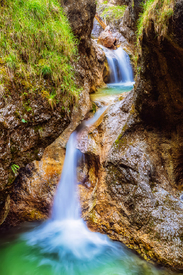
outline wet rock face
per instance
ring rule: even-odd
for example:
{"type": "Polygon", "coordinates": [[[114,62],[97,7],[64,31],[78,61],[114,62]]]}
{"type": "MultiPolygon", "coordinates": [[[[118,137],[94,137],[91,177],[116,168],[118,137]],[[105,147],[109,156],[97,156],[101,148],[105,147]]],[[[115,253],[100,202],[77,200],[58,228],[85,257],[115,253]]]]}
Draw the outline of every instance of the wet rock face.
{"type": "Polygon", "coordinates": [[[75,68],[77,72],[77,78],[80,85],[85,87],[89,92],[94,92],[96,89],[104,84],[103,79],[103,73],[105,69],[105,57],[99,57],[100,48],[96,44],[91,38],[91,34],[93,26],[93,21],[96,11],[96,4],[94,0],[90,1],[90,0],[85,1],[83,0],[76,1],[72,0],[67,1],[61,0],[61,3],[68,18],[75,36],[79,39],[79,50],[80,58],[77,64],[75,64],[75,68]]]}
{"type": "Polygon", "coordinates": [[[174,13],[172,22],[173,28],[172,32],[174,33],[173,37],[178,45],[182,48],[183,48],[183,1],[177,1],[177,4],[176,2],[174,13]]]}
{"type": "Polygon", "coordinates": [[[131,0],[127,3],[128,5],[128,6],[126,10],[119,26],[119,29],[122,35],[126,38],[128,42],[134,44],[136,41],[136,36],[135,34],[137,22],[140,12],[142,12],[142,9],[141,4],[145,1],[141,0],[131,0]]]}
{"type": "Polygon", "coordinates": [[[161,134],[171,141],[171,149],[166,146],[167,150],[171,150],[171,155],[170,159],[172,169],[168,169],[168,172],[173,184],[180,189],[182,189],[182,161],[183,128],[183,121],[182,119],[183,113],[183,46],[181,33],[182,19],[182,15],[181,11],[183,6],[183,1],[178,1],[175,5],[173,18],[169,20],[168,28],[166,36],[162,39],[155,36],[154,24],[153,21],[149,27],[148,32],[144,32],[141,42],[141,52],[138,63],[140,73],[137,80],[136,89],[136,96],[135,105],[140,117],[145,125],[151,130],[153,128],[163,133],[161,134]]]}
{"type": "Polygon", "coordinates": [[[0,210],[2,210],[2,222],[4,219],[4,205],[8,198],[11,187],[17,173],[16,165],[23,167],[28,163],[35,159],[40,159],[46,146],[52,142],[70,123],[70,118],[62,108],[63,107],[61,103],[56,106],[53,110],[49,104],[48,101],[38,96],[38,97],[30,102],[29,107],[31,112],[26,111],[19,100],[13,100],[5,98],[4,107],[0,109],[0,126],[1,130],[0,137],[1,137],[0,152],[0,210]]]}
{"type": "Polygon", "coordinates": [[[137,99],[136,104],[141,117],[147,124],[162,128],[171,128],[176,126],[182,124],[182,114],[183,110],[182,106],[183,100],[182,92],[183,86],[182,75],[183,63],[183,57],[182,50],[178,50],[169,39],[166,38],[160,43],[152,37],[155,35],[152,25],[152,32],[148,37],[144,34],[142,42],[142,56],[139,62],[139,66],[141,66],[141,70],[137,85],[137,99]],[[147,51],[151,47],[151,53],[147,51]]]}
{"type": "Polygon", "coordinates": [[[90,36],[92,31],[93,25],[93,19],[95,15],[96,11],[96,4],[94,0],[77,0],[79,1],[73,0],[61,0],[61,3],[66,13],[74,33],[79,39],[80,41],[80,51],[84,51],[87,49],[85,48],[90,48],[90,36]]]}
{"type": "Polygon", "coordinates": [[[62,140],[59,139],[51,145],[46,148],[41,161],[35,161],[30,164],[27,164],[25,168],[21,168],[19,174],[14,183],[10,201],[9,206],[10,210],[8,216],[2,226],[2,229],[8,227],[15,226],[21,222],[27,221],[44,220],[49,217],[53,199],[53,197],[59,180],[63,165],[65,154],[65,150],[62,146],[58,146],[58,143],[62,143],[62,140]]]}
{"type": "Polygon", "coordinates": [[[91,40],[91,44],[90,51],[88,52],[81,53],[79,62],[75,66],[77,73],[78,78],[80,85],[84,86],[88,91],[90,93],[95,92],[97,88],[102,86],[103,84],[104,86],[104,80],[106,72],[107,61],[104,53],[101,49],[99,45],[93,40],[91,40]]]}

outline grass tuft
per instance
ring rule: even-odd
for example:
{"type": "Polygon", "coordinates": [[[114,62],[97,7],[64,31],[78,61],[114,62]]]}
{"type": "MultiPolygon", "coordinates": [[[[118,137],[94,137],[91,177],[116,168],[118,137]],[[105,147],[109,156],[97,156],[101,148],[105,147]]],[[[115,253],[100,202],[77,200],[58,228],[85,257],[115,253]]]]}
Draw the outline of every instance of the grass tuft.
{"type": "MultiPolygon", "coordinates": [[[[35,86],[34,90],[38,92],[42,90],[41,83],[52,93],[51,89],[54,88],[54,92],[61,97],[61,95],[68,94],[72,96],[77,94],[77,89],[74,82],[74,70],[72,65],[77,55],[77,46],[78,42],[72,32],[68,21],[58,0],[5,0],[4,5],[0,3],[0,54],[1,66],[10,71],[14,78],[29,80],[35,86]]],[[[3,82],[3,78],[1,78],[1,82],[3,82]]]]}

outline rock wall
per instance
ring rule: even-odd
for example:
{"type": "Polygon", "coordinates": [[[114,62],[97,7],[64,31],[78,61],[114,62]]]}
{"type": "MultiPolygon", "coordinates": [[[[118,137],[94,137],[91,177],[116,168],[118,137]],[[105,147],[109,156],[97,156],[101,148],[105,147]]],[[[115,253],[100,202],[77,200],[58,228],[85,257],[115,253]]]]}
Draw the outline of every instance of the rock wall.
{"type": "Polygon", "coordinates": [[[137,21],[139,17],[140,12],[142,12],[142,3],[145,1],[141,0],[131,0],[128,2],[128,6],[126,10],[119,26],[120,33],[126,38],[129,43],[134,44],[136,41],[136,37],[135,33],[137,29],[137,21]]]}
{"type": "Polygon", "coordinates": [[[91,40],[91,34],[93,27],[93,21],[96,11],[96,4],[94,0],[90,1],[88,0],[86,1],[82,0],[76,1],[72,0],[66,1],[62,0],[61,3],[66,13],[71,25],[73,31],[75,35],[80,41],[79,46],[80,59],[76,65],[76,69],[78,72],[78,78],[81,85],[85,87],[89,87],[89,92],[92,92],[96,90],[96,88],[104,84],[103,79],[103,71],[105,70],[105,66],[104,62],[105,60],[105,56],[100,50],[100,49],[95,42],[91,40]]]}
{"type": "Polygon", "coordinates": [[[81,150],[85,153],[89,163],[97,163],[97,170],[88,165],[86,171],[88,182],[81,186],[81,200],[83,204],[83,217],[87,220],[90,227],[96,230],[106,233],[113,239],[121,241],[129,247],[134,249],[146,259],[154,261],[177,270],[183,270],[182,211],[183,207],[182,178],[182,146],[183,142],[182,97],[183,74],[182,61],[183,46],[182,35],[182,13],[183,1],[176,1],[173,15],[167,22],[167,32],[163,37],[154,27],[156,22],[151,19],[140,39],[137,80],[134,90],[121,102],[110,107],[100,125],[81,140],[81,150]]]}
{"type": "Polygon", "coordinates": [[[163,37],[156,32],[153,22],[149,25],[148,33],[144,31],[141,41],[138,64],[140,72],[137,79],[135,105],[140,118],[149,130],[154,129],[158,132],[160,132],[167,141],[167,143],[171,143],[171,149],[165,146],[170,158],[166,160],[168,166],[168,162],[172,163],[167,171],[172,182],[178,188],[182,189],[182,160],[183,124],[182,116],[183,114],[183,60],[182,17],[182,13],[183,1],[177,1],[174,8],[174,13],[173,17],[169,19],[167,31],[166,35],[163,37]]]}
{"type": "Polygon", "coordinates": [[[136,112],[134,104],[135,96],[135,92],[132,91],[121,101],[112,106],[107,110],[101,123],[93,129],[89,130],[87,134],[81,138],[79,145],[80,150],[85,154],[86,163],[82,169],[84,182],[80,187],[80,193],[84,218],[92,230],[96,230],[109,235],[112,239],[120,241],[127,245],[130,248],[135,250],[145,259],[167,266],[177,270],[183,270],[183,256],[182,251],[183,245],[182,232],[183,204],[181,191],[173,185],[172,178],[174,174],[171,161],[172,157],[171,153],[173,141],[167,139],[161,131],[146,128],[136,112]]]}

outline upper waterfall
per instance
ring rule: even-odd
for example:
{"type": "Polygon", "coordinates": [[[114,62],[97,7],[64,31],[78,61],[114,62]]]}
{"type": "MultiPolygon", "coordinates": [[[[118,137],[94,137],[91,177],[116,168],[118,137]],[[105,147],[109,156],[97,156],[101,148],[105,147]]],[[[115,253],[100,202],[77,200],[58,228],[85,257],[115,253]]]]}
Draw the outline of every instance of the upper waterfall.
{"type": "Polygon", "coordinates": [[[130,59],[127,53],[120,47],[116,50],[111,50],[103,46],[101,46],[106,55],[106,56],[110,70],[110,82],[113,83],[119,83],[123,84],[128,83],[128,84],[134,82],[133,73],[132,67],[130,63],[130,59]]]}

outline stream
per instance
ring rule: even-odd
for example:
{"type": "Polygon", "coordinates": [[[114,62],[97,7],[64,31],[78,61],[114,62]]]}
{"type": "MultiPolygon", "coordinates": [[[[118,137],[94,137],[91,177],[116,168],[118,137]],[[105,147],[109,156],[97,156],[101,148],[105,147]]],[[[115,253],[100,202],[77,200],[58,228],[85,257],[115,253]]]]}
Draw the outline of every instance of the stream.
{"type": "MultiPolygon", "coordinates": [[[[48,220],[39,225],[35,224],[23,225],[20,233],[15,230],[2,238],[0,249],[0,260],[1,258],[0,271],[0,275],[101,275],[154,275],[171,274],[171,272],[154,266],[141,259],[135,254],[120,243],[111,241],[106,235],[90,231],[81,216],[80,202],[79,202],[77,186],[77,165],[81,157],[81,152],[76,148],[77,144],[77,137],[81,129],[72,133],[67,144],[65,161],[62,174],[57,189],[53,204],[52,213],[48,220]]],[[[113,101],[118,100],[122,93],[130,91],[133,87],[133,74],[128,55],[120,48],[115,51],[111,51],[104,49],[111,71],[111,83],[104,88],[99,90],[96,94],[92,96],[93,101],[100,101],[101,106],[111,104],[113,97],[113,101]],[[111,97],[107,99],[107,104],[104,97],[111,97]]],[[[101,114],[105,111],[106,107],[98,109],[93,118],[84,122],[84,126],[89,127],[98,120],[101,114]]]]}

